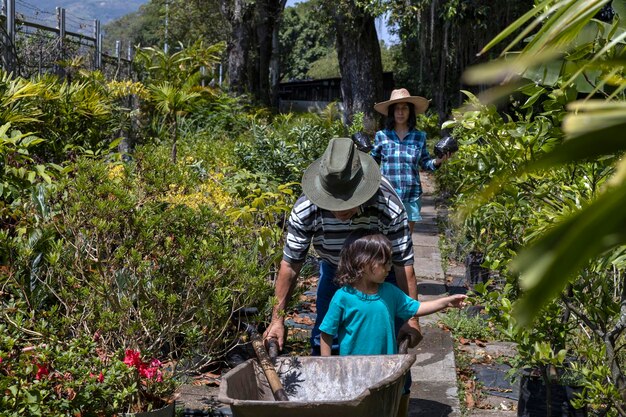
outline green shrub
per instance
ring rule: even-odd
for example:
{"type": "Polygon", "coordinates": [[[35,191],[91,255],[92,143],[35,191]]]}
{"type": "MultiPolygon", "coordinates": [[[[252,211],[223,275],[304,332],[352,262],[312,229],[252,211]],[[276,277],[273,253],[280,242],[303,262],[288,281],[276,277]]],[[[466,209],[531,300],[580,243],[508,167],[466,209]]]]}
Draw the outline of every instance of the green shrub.
{"type": "MultiPolygon", "coordinates": [[[[46,306],[58,308],[60,324],[70,332],[85,330],[90,334],[101,333],[110,350],[120,346],[136,346],[148,352],[160,352],[173,357],[196,357],[194,367],[200,367],[223,353],[235,338],[230,320],[233,311],[239,307],[255,305],[263,308],[271,292],[267,281],[268,265],[260,256],[249,228],[232,222],[225,214],[219,198],[230,199],[210,170],[205,178],[182,158],[176,166],[170,162],[167,147],[150,147],[137,153],[138,157],[152,155],[131,164],[112,163],[91,159],[79,159],[73,177],[63,184],[52,202],[58,211],[49,227],[55,230],[59,244],[53,256],[49,253],[34,277],[36,282],[50,289],[46,306]]],[[[225,200],[222,204],[238,204],[225,200]]]]}
{"type": "Polygon", "coordinates": [[[55,328],[45,319],[45,314],[33,314],[19,296],[18,288],[6,282],[0,300],[0,399],[1,416],[86,416],[113,415],[120,412],[145,411],[163,406],[172,396],[177,385],[170,372],[157,361],[140,361],[139,352],[132,350],[111,353],[103,347],[102,339],[98,333],[95,337],[77,335],[67,340],[59,339],[55,328]]]}
{"type": "Polygon", "coordinates": [[[254,123],[252,127],[252,137],[241,143],[235,150],[240,159],[239,164],[244,168],[252,172],[268,174],[278,182],[300,182],[303,172],[310,163],[321,156],[331,138],[337,136],[344,136],[346,133],[343,126],[340,122],[329,115],[330,110],[320,115],[307,116],[287,119],[284,124],[279,120],[271,125],[260,123],[254,123]]]}

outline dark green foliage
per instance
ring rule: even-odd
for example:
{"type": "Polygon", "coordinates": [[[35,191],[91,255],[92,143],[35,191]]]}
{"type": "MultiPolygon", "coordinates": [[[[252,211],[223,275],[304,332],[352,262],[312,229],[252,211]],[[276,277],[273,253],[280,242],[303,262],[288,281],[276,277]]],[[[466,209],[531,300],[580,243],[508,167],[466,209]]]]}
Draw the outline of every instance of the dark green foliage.
{"type": "Polygon", "coordinates": [[[267,173],[280,182],[299,182],[305,168],[314,160],[320,157],[332,137],[345,135],[344,128],[340,121],[333,118],[329,108],[326,112],[320,116],[309,115],[291,121],[290,116],[285,116],[284,123],[279,118],[270,126],[257,124],[253,127],[251,140],[238,146],[236,153],[239,157],[241,165],[250,171],[267,173]]]}
{"type": "MultiPolygon", "coordinates": [[[[179,42],[185,45],[189,45],[201,39],[206,43],[216,43],[226,39],[228,24],[220,13],[218,2],[203,0],[188,1],[184,0],[168,0],[168,32],[167,40],[169,44],[170,50],[177,50],[179,42]]],[[[121,40],[125,46],[129,43],[134,46],[163,48],[165,40],[165,0],[151,0],[142,5],[138,11],[123,16],[118,19],[107,24],[103,29],[105,33],[105,49],[113,51],[116,40],[121,40]]]]}
{"type": "Polygon", "coordinates": [[[487,59],[475,56],[486,43],[510,23],[534,6],[532,0],[513,1],[507,0],[494,1],[490,0],[468,1],[449,0],[438,2],[423,0],[412,0],[410,4],[400,3],[392,4],[390,21],[395,24],[401,43],[393,48],[396,56],[394,76],[397,85],[407,88],[411,93],[424,96],[433,100],[431,107],[443,118],[462,103],[463,98],[459,90],[466,87],[460,83],[462,72],[469,66],[487,59]]]}
{"type": "Polygon", "coordinates": [[[294,6],[285,9],[281,25],[280,43],[283,54],[281,61],[283,66],[281,70],[281,79],[286,81],[308,79],[312,64],[321,58],[326,56],[334,50],[334,30],[331,24],[332,20],[320,1],[299,2],[294,6]]]}

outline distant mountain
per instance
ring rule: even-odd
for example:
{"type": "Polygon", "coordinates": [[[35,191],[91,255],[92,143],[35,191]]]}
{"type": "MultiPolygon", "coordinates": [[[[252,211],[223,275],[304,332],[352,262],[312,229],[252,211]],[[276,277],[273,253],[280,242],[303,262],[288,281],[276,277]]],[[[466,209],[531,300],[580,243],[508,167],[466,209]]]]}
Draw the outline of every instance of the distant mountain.
{"type": "Polygon", "coordinates": [[[149,2],[149,0],[24,0],[17,2],[16,6],[17,12],[24,14],[26,18],[34,16],[39,20],[49,20],[54,18],[48,13],[55,13],[56,7],[62,7],[66,9],[67,17],[90,20],[99,19],[103,25],[124,15],[137,11],[141,5],[149,2]]]}

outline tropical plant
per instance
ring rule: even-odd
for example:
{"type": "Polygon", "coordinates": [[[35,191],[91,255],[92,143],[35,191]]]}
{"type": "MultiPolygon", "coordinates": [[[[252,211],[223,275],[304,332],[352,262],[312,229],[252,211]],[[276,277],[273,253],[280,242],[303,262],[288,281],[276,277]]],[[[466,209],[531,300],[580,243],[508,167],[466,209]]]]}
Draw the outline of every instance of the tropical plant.
{"type": "Polygon", "coordinates": [[[455,338],[463,338],[473,340],[477,339],[482,340],[494,340],[494,333],[486,319],[478,314],[474,315],[470,315],[468,312],[455,309],[451,309],[441,316],[441,321],[446,327],[450,329],[455,338]]]}
{"type": "MultiPolygon", "coordinates": [[[[623,68],[619,60],[623,51],[624,27],[626,20],[626,8],[621,0],[612,3],[615,16],[613,22],[607,23],[593,18],[608,4],[609,0],[583,0],[555,1],[545,0],[538,4],[483,48],[484,53],[517,30],[522,30],[504,49],[504,53],[509,52],[533,31],[537,31],[519,53],[506,55],[506,59],[486,67],[473,69],[466,76],[469,82],[484,82],[498,78],[515,79],[518,74],[542,85],[544,90],[551,89],[555,96],[573,97],[567,92],[584,85],[582,100],[568,104],[568,113],[562,121],[567,140],[543,158],[506,175],[491,188],[496,189],[509,177],[571,163],[578,163],[621,154],[626,148],[620,134],[626,125],[623,68]]],[[[518,313],[523,322],[527,322],[539,312],[540,308],[563,289],[571,277],[591,259],[610,249],[626,243],[626,235],[618,231],[625,230],[626,219],[623,207],[626,196],[626,162],[620,161],[616,166],[614,177],[594,201],[564,219],[519,256],[512,267],[521,274],[526,296],[520,301],[518,313]]],[[[542,95],[538,90],[537,97],[531,96],[530,101],[535,101],[542,95]]]]}
{"type": "Polygon", "coordinates": [[[239,157],[241,166],[252,172],[257,172],[269,174],[280,183],[299,182],[306,167],[314,160],[320,157],[331,137],[346,135],[345,129],[339,118],[335,105],[330,105],[318,115],[307,115],[297,118],[290,118],[283,123],[278,119],[271,124],[261,121],[252,124],[252,140],[245,138],[236,148],[236,153],[239,157]]]}
{"type": "Polygon", "coordinates": [[[31,187],[38,182],[43,181],[49,184],[52,180],[50,169],[54,167],[56,172],[62,170],[60,166],[54,164],[36,163],[34,155],[31,155],[31,149],[45,140],[30,134],[24,134],[16,130],[9,131],[12,124],[8,123],[0,126],[0,201],[5,205],[9,204],[28,193],[31,187]]]}
{"type": "Polygon", "coordinates": [[[254,242],[254,252],[258,253],[257,258],[269,266],[272,273],[276,272],[282,255],[282,246],[285,229],[286,221],[295,200],[293,188],[297,183],[278,184],[274,181],[268,179],[267,175],[250,173],[243,169],[225,181],[226,185],[240,200],[242,204],[227,211],[227,215],[235,222],[240,223],[254,231],[249,239],[254,242]]]}
{"type": "Polygon", "coordinates": [[[165,123],[172,132],[172,143],[171,158],[173,163],[176,163],[177,153],[177,146],[179,135],[179,127],[181,120],[190,110],[193,105],[195,100],[201,96],[200,92],[190,90],[193,88],[187,85],[182,88],[177,88],[168,82],[157,85],[148,85],[148,100],[154,104],[157,111],[163,115],[165,123]]]}
{"type": "Polygon", "coordinates": [[[179,129],[184,117],[198,104],[201,98],[209,98],[215,93],[211,87],[203,87],[201,81],[204,77],[203,68],[211,75],[211,70],[218,61],[224,45],[220,43],[206,47],[199,41],[187,48],[182,47],[178,52],[170,54],[156,47],[140,48],[134,61],[141,74],[141,78],[147,86],[147,96],[143,108],[155,132],[171,132],[172,144],[171,159],[176,163],[179,129]],[[162,115],[162,119],[156,115],[162,115]]]}
{"type": "Polygon", "coordinates": [[[49,162],[61,163],[72,156],[88,151],[95,152],[104,148],[117,139],[115,135],[122,127],[122,122],[125,118],[119,113],[126,113],[117,102],[117,97],[112,95],[102,74],[97,72],[77,72],[72,81],[62,80],[50,75],[42,76],[33,81],[18,78],[2,73],[0,79],[0,91],[2,91],[0,117],[1,123],[11,122],[13,128],[35,134],[43,140],[35,147],[30,152],[49,162]]]}
{"type": "Polygon", "coordinates": [[[210,78],[214,76],[214,66],[220,62],[221,55],[225,47],[224,43],[217,43],[206,47],[202,41],[197,41],[185,48],[181,43],[179,50],[173,53],[169,53],[158,47],[144,47],[138,49],[133,62],[137,69],[141,81],[145,84],[156,84],[167,82],[177,87],[187,84],[191,77],[199,81],[198,76],[206,76],[210,78]],[[203,67],[206,75],[201,74],[203,67]]]}
{"type": "Polygon", "coordinates": [[[525,288],[520,287],[518,275],[511,271],[510,264],[522,248],[552,227],[556,219],[564,218],[593,201],[604,189],[614,170],[615,158],[560,166],[556,169],[528,172],[522,169],[557,148],[564,138],[559,125],[565,110],[566,96],[545,90],[539,94],[534,104],[528,106],[522,98],[533,97],[541,87],[524,87],[518,102],[499,112],[495,106],[482,104],[469,93],[471,111],[457,112],[454,120],[443,125],[454,128],[453,133],[461,142],[461,147],[448,164],[437,173],[441,186],[452,192],[451,203],[455,212],[463,214],[457,222],[458,231],[449,235],[457,241],[450,245],[456,248],[458,256],[463,257],[471,250],[485,253],[483,266],[491,269],[501,285],[484,292],[484,303],[489,312],[490,320],[507,339],[518,344],[520,366],[532,366],[542,371],[543,378],[548,378],[547,369],[564,365],[565,358],[579,358],[578,371],[587,378],[580,381],[584,388],[583,399],[593,407],[607,411],[621,407],[620,390],[599,389],[599,380],[591,381],[610,370],[615,386],[622,387],[621,356],[614,354],[622,345],[619,305],[623,299],[620,282],[602,277],[613,276],[624,264],[619,260],[623,250],[610,253],[585,266],[584,270],[573,278],[567,290],[541,310],[541,320],[526,328],[513,313],[513,307],[525,288]],[[488,198],[484,198],[484,190],[494,186],[493,178],[512,169],[517,170],[518,175],[496,183],[499,188],[497,193],[487,191],[488,198]]]}

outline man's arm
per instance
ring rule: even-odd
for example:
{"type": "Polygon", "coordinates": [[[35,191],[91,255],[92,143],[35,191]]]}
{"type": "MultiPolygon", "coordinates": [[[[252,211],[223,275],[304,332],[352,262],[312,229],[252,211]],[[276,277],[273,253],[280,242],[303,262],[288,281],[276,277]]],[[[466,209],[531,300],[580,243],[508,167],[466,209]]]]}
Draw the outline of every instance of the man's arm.
{"type": "Polygon", "coordinates": [[[278,340],[279,348],[282,351],[285,339],[285,330],[284,326],[285,310],[292,296],[302,264],[303,263],[291,263],[283,259],[281,262],[275,285],[275,296],[277,302],[273,309],[271,322],[264,334],[264,339],[276,338],[278,340]]]}
{"type": "MultiPolygon", "coordinates": [[[[418,298],[416,280],[413,265],[400,266],[394,265],[394,272],[396,276],[396,281],[399,288],[413,299],[417,300],[418,298]]],[[[409,347],[415,347],[422,339],[421,328],[417,317],[412,317],[399,329],[398,334],[399,341],[400,340],[405,337],[409,337],[409,347]]]]}

